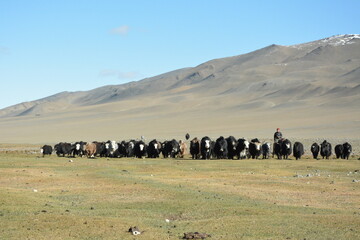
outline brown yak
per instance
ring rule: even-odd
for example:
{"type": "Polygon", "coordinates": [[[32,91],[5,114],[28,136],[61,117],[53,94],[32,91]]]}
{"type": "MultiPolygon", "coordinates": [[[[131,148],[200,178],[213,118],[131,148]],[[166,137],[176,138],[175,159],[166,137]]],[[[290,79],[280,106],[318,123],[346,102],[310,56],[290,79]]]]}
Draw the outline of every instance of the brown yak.
{"type": "Polygon", "coordinates": [[[96,152],[96,144],[94,143],[87,143],[85,147],[85,152],[87,157],[90,158],[94,158],[94,156],[96,152]]]}

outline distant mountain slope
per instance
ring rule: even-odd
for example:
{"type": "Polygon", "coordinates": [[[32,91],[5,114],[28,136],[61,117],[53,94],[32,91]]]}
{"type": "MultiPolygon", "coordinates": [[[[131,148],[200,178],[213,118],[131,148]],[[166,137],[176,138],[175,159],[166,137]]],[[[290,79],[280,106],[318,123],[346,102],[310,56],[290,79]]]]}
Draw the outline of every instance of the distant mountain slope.
{"type": "Polygon", "coordinates": [[[359,88],[360,80],[360,35],[340,35],[308,43],[290,46],[272,45],[250,53],[237,56],[211,60],[196,67],[181,69],[136,82],[132,82],[120,85],[106,86],[84,92],[64,92],[48,97],[34,101],[19,104],[0,110],[0,117],[7,117],[45,114],[79,107],[120,101],[140,96],[187,94],[214,96],[225,95],[245,95],[248,102],[260,99],[271,102],[270,106],[276,106],[284,100],[310,100],[314,98],[324,98],[324,104],[330,104],[334,101],[333,96],[340,97],[357,96],[353,103],[359,103],[360,93],[355,90],[359,88]]]}
{"type": "Polygon", "coordinates": [[[253,52],[237,56],[211,60],[195,67],[181,69],[127,84],[106,86],[88,91],[76,92],[63,92],[38,100],[19,104],[0,110],[0,142],[16,143],[37,142],[44,143],[48,142],[85,140],[85,141],[113,139],[117,140],[135,138],[142,135],[152,138],[183,138],[185,131],[199,137],[207,135],[212,137],[225,136],[271,138],[275,127],[284,128],[284,136],[290,137],[335,138],[358,138],[360,129],[360,35],[340,35],[307,43],[289,46],[271,45],[253,52]]]}

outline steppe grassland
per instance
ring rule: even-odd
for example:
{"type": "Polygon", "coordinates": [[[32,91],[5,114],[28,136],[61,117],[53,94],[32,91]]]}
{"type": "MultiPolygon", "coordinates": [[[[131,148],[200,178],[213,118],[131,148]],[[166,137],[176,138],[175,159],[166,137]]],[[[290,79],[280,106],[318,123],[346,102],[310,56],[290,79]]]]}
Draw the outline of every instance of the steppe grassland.
{"type": "Polygon", "coordinates": [[[180,239],[184,232],[196,231],[210,233],[213,239],[360,239],[360,183],[353,180],[360,180],[358,156],[352,156],[351,160],[316,160],[306,157],[302,160],[223,160],[155,159],[59,158],[55,156],[42,158],[37,155],[18,152],[0,153],[0,207],[1,239],[180,239]],[[130,226],[138,226],[144,233],[135,237],[127,232],[130,226]]]}

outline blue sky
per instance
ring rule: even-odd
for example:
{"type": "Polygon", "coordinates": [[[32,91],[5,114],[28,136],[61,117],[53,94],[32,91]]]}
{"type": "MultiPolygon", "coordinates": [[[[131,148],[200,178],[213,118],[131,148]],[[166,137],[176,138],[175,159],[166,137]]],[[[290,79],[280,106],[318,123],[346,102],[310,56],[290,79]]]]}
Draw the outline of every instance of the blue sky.
{"type": "Polygon", "coordinates": [[[120,84],[158,75],[170,71],[186,67],[192,67],[212,59],[244,54],[272,44],[289,45],[307,42],[339,34],[360,34],[360,0],[338,0],[264,1],[218,0],[134,0],[128,1],[96,0],[0,0],[0,77],[1,83],[0,108],[45,97],[63,91],[83,91],[106,85],[120,84]]]}

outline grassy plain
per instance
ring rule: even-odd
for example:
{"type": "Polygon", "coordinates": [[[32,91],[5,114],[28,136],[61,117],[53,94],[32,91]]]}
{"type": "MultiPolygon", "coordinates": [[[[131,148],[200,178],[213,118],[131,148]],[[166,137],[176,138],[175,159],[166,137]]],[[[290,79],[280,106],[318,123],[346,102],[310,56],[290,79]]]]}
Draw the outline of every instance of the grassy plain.
{"type": "Polygon", "coordinates": [[[196,231],[211,234],[214,239],[360,239],[360,183],[353,180],[360,180],[360,162],[357,155],[350,160],[314,160],[307,157],[302,160],[220,160],[156,159],[59,158],[55,156],[42,158],[35,154],[13,152],[3,153],[0,157],[0,239],[181,239],[184,232],[196,231]],[[136,226],[145,232],[135,237],[126,231],[132,226],[136,226]]]}

